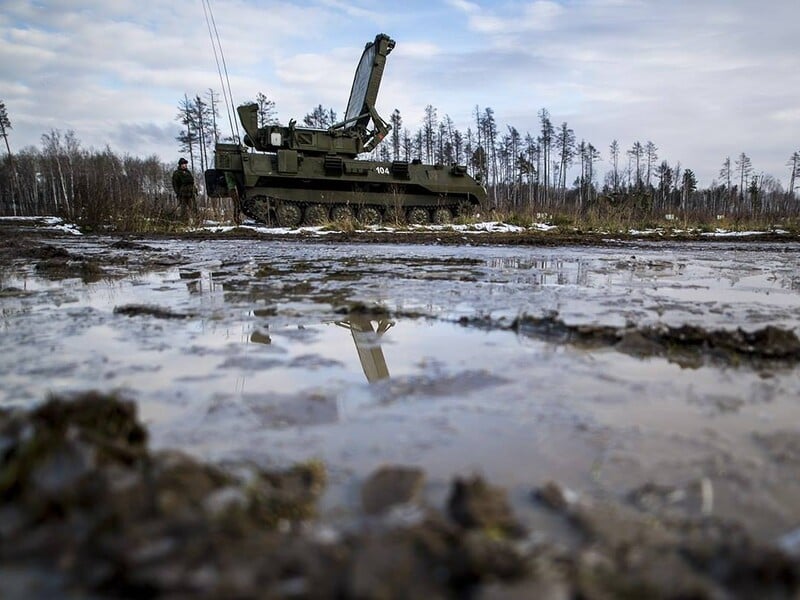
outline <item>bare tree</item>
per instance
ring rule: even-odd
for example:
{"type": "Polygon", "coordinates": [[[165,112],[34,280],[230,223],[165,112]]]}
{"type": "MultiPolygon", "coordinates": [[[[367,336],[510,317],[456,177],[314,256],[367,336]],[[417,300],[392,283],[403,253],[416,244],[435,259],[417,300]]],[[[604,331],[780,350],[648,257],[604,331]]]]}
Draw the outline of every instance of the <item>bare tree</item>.
{"type": "Polygon", "coordinates": [[[218,103],[218,95],[213,89],[209,88],[206,93],[208,109],[208,115],[210,119],[210,122],[208,126],[208,138],[209,142],[215,144],[219,142],[220,132],[217,124],[217,120],[219,116],[218,103]]]}
{"type": "Polygon", "coordinates": [[[743,152],[742,152],[736,162],[737,171],[739,172],[739,200],[744,200],[745,184],[749,179],[752,172],[752,160],[743,152]]]}
{"type": "Polygon", "coordinates": [[[674,173],[667,162],[668,161],[662,161],[655,171],[655,176],[659,183],[658,188],[661,209],[667,209],[667,201],[673,186],[674,173]]]}
{"type": "Polygon", "coordinates": [[[627,153],[635,168],[634,170],[635,174],[635,181],[634,185],[636,189],[640,189],[643,185],[642,168],[642,160],[644,156],[644,148],[640,142],[636,141],[627,153]]]}
{"type": "Polygon", "coordinates": [[[646,163],[645,184],[649,189],[651,186],[651,173],[655,168],[658,157],[657,152],[657,147],[652,141],[648,141],[645,146],[645,159],[646,163]]]}

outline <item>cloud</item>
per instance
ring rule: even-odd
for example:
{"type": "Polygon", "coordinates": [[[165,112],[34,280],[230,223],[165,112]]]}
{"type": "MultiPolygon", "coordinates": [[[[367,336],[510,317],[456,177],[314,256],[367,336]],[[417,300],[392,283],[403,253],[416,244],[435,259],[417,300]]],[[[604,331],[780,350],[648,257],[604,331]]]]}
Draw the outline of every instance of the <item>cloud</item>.
{"type": "MultiPolygon", "coordinates": [[[[748,152],[757,170],[781,174],[787,157],[798,148],[800,125],[800,61],[795,50],[800,4],[795,0],[709,0],[705,2],[642,0],[544,0],[499,2],[408,0],[401,5],[378,6],[365,0],[310,0],[302,4],[270,0],[219,0],[211,2],[236,102],[253,98],[261,91],[276,102],[280,120],[299,119],[318,104],[343,112],[358,57],[380,27],[399,42],[389,59],[377,106],[384,118],[398,107],[408,128],[417,128],[427,104],[454,118],[459,129],[473,127],[474,106],[494,108],[501,132],[508,126],[537,135],[539,108],[548,107],[555,122],[567,121],[577,134],[602,150],[615,138],[624,146],[652,139],[664,159],[692,167],[705,185],[715,177],[725,156],[748,152]]],[[[39,0],[4,0],[0,23],[0,89],[14,127],[10,141],[16,148],[36,142],[49,128],[73,129],[86,146],[104,147],[108,143],[121,152],[174,156],[178,148],[173,138],[178,101],[186,94],[193,95],[222,87],[200,3],[167,3],[154,0],[39,0]]]]}

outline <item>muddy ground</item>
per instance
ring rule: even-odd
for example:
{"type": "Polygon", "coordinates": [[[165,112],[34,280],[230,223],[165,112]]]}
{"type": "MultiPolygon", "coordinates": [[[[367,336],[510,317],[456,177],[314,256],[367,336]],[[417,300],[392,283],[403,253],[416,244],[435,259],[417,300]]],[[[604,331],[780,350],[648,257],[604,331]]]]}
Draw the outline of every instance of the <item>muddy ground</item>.
{"type": "Polygon", "coordinates": [[[279,236],[243,230],[225,234],[199,232],[179,237],[78,236],[19,221],[0,222],[0,379],[0,580],[8,597],[154,597],[795,598],[800,591],[800,243],[781,237],[729,241],[439,232],[279,236]]]}

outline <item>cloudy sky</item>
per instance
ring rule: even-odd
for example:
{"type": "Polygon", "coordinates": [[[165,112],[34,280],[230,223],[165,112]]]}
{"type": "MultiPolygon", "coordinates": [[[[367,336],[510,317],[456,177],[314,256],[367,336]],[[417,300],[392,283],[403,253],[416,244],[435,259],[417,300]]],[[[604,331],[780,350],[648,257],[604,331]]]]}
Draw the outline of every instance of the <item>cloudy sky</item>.
{"type": "MultiPolygon", "coordinates": [[[[319,103],[343,114],[356,64],[365,43],[383,31],[398,42],[387,63],[377,109],[386,119],[397,107],[407,127],[418,128],[426,104],[434,105],[440,117],[448,114],[462,131],[471,125],[475,106],[492,108],[502,132],[512,125],[522,133],[538,134],[537,111],[547,108],[555,125],[566,121],[576,135],[599,148],[608,167],[608,145],[616,138],[624,150],[637,141],[654,141],[660,158],[693,169],[704,186],[717,176],[723,159],[746,152],[756,169],[788,181],[787,159],[800,145],[800,0],[408,0],[378,3],[373,0],[210,0],[237,104],[262,92],[275,101],[281,122],[301,118],[319,103]]],[[[156,154],[169,163],[178,158],[176,108],[183,95],[221,89],[201,0],[0,0],[0,95],[12,120],[11,150],[40,144],[41,135],[53,129],[73,130],[84,146],[142,156],[156,154]]]]}

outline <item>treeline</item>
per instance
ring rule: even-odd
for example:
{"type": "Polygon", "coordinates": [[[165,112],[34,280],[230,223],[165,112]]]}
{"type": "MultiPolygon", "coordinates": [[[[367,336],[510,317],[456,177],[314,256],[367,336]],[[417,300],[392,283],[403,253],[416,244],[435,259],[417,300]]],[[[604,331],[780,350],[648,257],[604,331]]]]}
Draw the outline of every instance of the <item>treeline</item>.
{"type": "MultiPolygon", "coordinates": [[[[614,139],[604,153],[590,141],[580,139],[565,121],[556,126],[546,108],[538,111],[539,131],[523,133],[510,125],[501,131],[492,109],[475,107],[473,124],[464,131],[457,129],[449,115],[439,117],[437,109],[429,104],[417,129],[406,126],[398,109],[389,116],[391,134],[366,158],[385,161],[418,159],[425,163],[463,164],[486,184],[492,208],[508,215],[568,215],[575,218],[606,214],[625,215],[631,222],[664,218],[665,214],[686,220],[709,222],[724,214],[726,220],[772,221],[798,217],[800,206],[795,190],[800,184],[800,150],[792,153],[787,163],[787,188],[776,177],[758,171],[745,153],[722,159],[718,179],[705,189],[700,189],[692,168],[661,159],[654,141],[637,142],[625,149],[614,139]]],[[[170,179],[174,166],[164,164],[155,156],[142,158],[83,148],[74,133],[54,130],[42,136],[41,148],[30,146],[13,155],[7,143],[12,124],[0,100],[0,134],[6,143],[6,155],[0,164],[0,215],[54,214],[86,226],[110,225],[131,230],[172,218],[175,206],[170,179]]],[[[180,152],[188,156],[200,190],[200,207],[210,216],[226,218],[228,207],[224,201],[203,197],[202,172],[213,165],[213,144],[233,139],[238,133],[234,114],[220,115],[220,104],[213,89],[203,95],[186,96],[179,102],[176,120],[181,126],[176,139],[180,152]],[[232,134],[226,137],[220,133],[220,121],[227,117],[232,134]]],[[[319,105],[301,119],[304,126],[326,128],[337,122],[337,112],[319,105]]],[[[261,92],[256,97],[260,125],[279,123],[275,103],[261,92]]]]}
{"type": "MultiPolygon", "coordinates": [[[[511,125],[501,131],[492,108],[474,107],[472,125],[464,131],[457,129],[449,115],[439,116],[437,108],[427,105],[421,125],[416,129],[405,126],[400,111],[395,109],[388,120],[392,127],[387,139],[370,154],[369,159],[385,161],[418,159],[425,163],[464,164],[486,184],[493,207],[505,213],[543,214],[562,213],[579,214],[598,209],[622,210],[637,218],[682,214],[702,221],[724,216],[731,220],[757,220],[799,216],[800,206],[795,191],[800,185],[800,151],[793,152],[787,161],[788,183],[787,188],[774,176],[757,170],[744,152],[733,159],[726,157],[722,159],[718,178],[708,188],[700,189],[694,171],[678,162],[672,163],[659,157],[654,141],[637,141],[625,149],[614,139],[604,153],[590,141],[579,138],[567,122],[554,123],[547,108],[538,111],[539,131],[523,133],[511,125]]],[[[303,125],[325,129],[337,122],[337,112],[319,105],[302,118],[303,125]]],[[[262,93],[256,96],[260,126],[278,123],[275,103],[262,93]]]]}
{"type": "Polygon", "coordinates": [[[54,130],[42,136],[42,148],[28,147],[13,155],[7,154],[0,165],[0,214],[7,216],[42,215],[55,215],[89,228],[107,226],[122,230],[137,230],[152,227],[162,219],[169,219],[176,208],[170,180],[172,168],[164,164],[155,156],[144,158],[117,155],[108,148],[101,151],[84,149],[72,130],[65,133],[54,130]]]}

